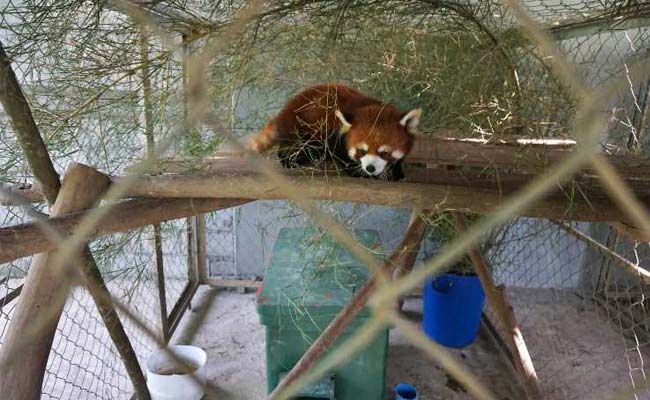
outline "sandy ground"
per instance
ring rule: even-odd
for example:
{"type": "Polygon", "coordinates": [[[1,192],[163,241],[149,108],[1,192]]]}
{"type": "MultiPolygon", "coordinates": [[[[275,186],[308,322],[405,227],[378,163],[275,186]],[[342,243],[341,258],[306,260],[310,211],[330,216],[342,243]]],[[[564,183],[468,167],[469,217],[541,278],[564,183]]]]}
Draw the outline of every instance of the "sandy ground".
{"type": "MultiPolygon", "coordinates": [[[[581,301],[573,301],[571,295],[559,299],[556,292],[546,290],[512,290],[511,295],[539,375],[546,399],[603,399],[616,390],[630,383],[629,366],[622,337],[595,311],[587,309],[581,301]]],[[[193,309],[184,320],[175,342],[192,343],[207,349],[209,360],[207,374],[210,381],[218,390],[223,399],[264,399],[265,372],[264,367],[264,328],[259,324],[255,304],[255,295],[202,288],[195,299],[193,309]]],[[[407,382],[417,386],[422,399],[470,399],[469,395],[445,374],[437,363],[429,359],[407,341],[397,328],[390,331],[390,343],[387,370],[387,399],[392,398],[392,387],[399,382],[407,382]]],[[[452,353],[482,379],[495,393],[497,398],[514,400],[524,398],[519,387],[513,383],[512,370],[487,334],[482,333],[475,343],[461,351],[455,349],[452,353]]],[[[422,300],[410,299],[404,309],[417,320],[422,300]]],[[[639,355],[647,349],[641,348],[636,351],[639,355]]],[[[637,399],[648,398],[640,394],[637,399]]]]}
{"type": "MultiPolygon", "coordinates": [[[[241,294],[230,292],[203,288],[196,296],[193,309],[179,329],[180,334],[174,341],[180,343],[191,343],[206,349],[209,361],[206,372],[210,382],[216,388],[220,399],[263,399],[265,394],[264,327],[259,324],[254,294],[241,294]]],[[[418,388],[422,399],[471,399],[453,380],[449,379],[441,368],[408,342],[397,329],[391,330],[387,370],[387,399],[392,398],[392,387],[399,382],[409,382],[418,388]]],[[[483,370],[486,384],[502,386],[503,395],[499,398],[513,400],[519,398],[517,389],[508,386],[509,373],[496,349],[492,347],[487,339],[482,337],[477,344],[454,354],[476,370],[483,370]]],[[[404,310],[413,311],[422,306],[410,300],[404,310]]]]}
{"type": "MultiPolygon", "coordinates": [[[[609,399],[614,392],[631,384],[648,384],[644,377],[649,371],[644,362],[650,354],[650,340],[621,334],[614,314],[608,315],[571,293],[544,289],[509,289],[508,294],[514,306],[541,382],[546,399],[554,400],[575,399],[609,399]]],[[[264,398],[265,382],[264,327],[259,324],[254,295],[201,287],[192,303],[193,307],[186,315],[174,339],[176,343],[193,343],[207,349],[209,359],[207,374],[211,383],[218,391],[218,399],[256,400],[264,398]]],[[[44,398],[77,399],[109,398],[130,399],[131,388],[117,356],[88,296],[81,295],[67,306],[55,340],[44,384],[44,398]]],[[[387,367],[386,398],[392,398],[392,387],[399,382],[409,382],[417,387],[422,399],[471,399],[440,367],[407,341],[398,329],[390,331],[390,343],[387,367]]],[[[451,353],[481,378],[483,382],[495,392],[497,399],[523,399],[519,387],[513,383],[512,370],[489,336],[483,333],[473,345],[451,353]]],[[[153,348],[139,333],[132,336],[138,355],[144,358],[153,348]]],[[[404,310],[416,321],[420,319],[421,299],[409,299],[404,310]]],[[[637,388],[637,396],[627,395],[618,399],[650,400],[650,392],[637,388]]],[[[14,308],[4,309],[0,321],[0,332],[4,331],[4,325],[14,308]]],[[[141,313],[155,315],[148,306],[141,313]]]]}

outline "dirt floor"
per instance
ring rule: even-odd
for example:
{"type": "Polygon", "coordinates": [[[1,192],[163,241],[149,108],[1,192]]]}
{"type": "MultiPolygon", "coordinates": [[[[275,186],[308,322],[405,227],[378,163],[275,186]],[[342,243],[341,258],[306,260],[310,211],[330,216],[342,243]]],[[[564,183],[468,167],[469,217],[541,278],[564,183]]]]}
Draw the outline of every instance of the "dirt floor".
{"type": "MultiPolygon", "coordinates": [[[[558,297],[556,292],[548,290],[512,290],[510,294],[541,380],[546,399],[606,399],[618,389],[630,384],[630,366],[622,337],[605,320],[589,309],[575,296],[558,297]]],[[[208,352],[207,376],[221,399],[263,399],[265,392],[264,327],[259,324],[254,295],[202,287],[193,301],[193,309],[185,317],[173,342],[199,345],[208,352]]],[[[471,399],[469,395],[435,363],[407,341],[397,329],[391,329],[386,382],[386,399],[393,399],[392,387],[399,382],[408,382],[417,387],[421,399],[471,399]]],[[[476,342],[462,350],[451,352],[482,379],[485,384],[493,390],[497,398],[513,400],[524,398],[519,386],[514,383],[512,369],[493,338],[483,329],[476,342]]],[[[421,299],[409,299],[404,307],[407,315],[416,320],[420,318],[421,299]]],[[[642,346],[634,350],[640,358],[646,349],[642,346]]],[[[639,392],[637,399],[649,399],[639,392]]]]}

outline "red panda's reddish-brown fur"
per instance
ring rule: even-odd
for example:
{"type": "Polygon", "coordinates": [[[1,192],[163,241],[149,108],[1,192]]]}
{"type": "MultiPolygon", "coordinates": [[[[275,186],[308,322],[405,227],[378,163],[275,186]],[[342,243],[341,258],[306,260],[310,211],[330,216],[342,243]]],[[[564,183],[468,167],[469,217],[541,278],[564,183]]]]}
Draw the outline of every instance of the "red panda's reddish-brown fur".
{"type": "Polygon", "coordinates": [[[332,135],[343,135],[346,150],[341,155],[358,164],[363,155],[376,155],[390,164],[400,160],[411,150],[413,143],[412,131],[415,127],[419,118],[419,109],[407,114],[399,111],[395,106],[367,96],[343,84],[327,83],[307,88],[288,101],[276,117],[270,120],[248,145],[250,149],[257,152],[264,152],[278,144],[292,146],[301,142],[316,142],[325,143],[332,142],[332,135]]]}

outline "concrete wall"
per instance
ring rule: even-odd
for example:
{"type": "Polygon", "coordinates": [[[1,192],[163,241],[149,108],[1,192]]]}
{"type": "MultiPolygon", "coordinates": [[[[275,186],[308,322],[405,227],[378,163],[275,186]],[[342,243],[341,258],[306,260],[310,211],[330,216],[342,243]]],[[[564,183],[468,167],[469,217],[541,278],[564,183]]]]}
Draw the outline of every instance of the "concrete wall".
{"type": "MultiPolygon", "coordinates": [[[[585,244],[562,231],[548,221],[535,219],[521,218],[512,223],[500,243],[499,254],[492,257],[496,281],[509,286],[571,288],[580,286],[587,261],[593,266],[595,261],[585,244]]],[[[210,272],[212,276],[246,278],[262,277],[269,262],[278,233],[284,227],[309,225],[310,221],[302,212],[284,201],[258,201],[230,210],[215,212],[208,220],[208,232],[210,272]],[[226,231],[216,229],[214,224],[230,225],[232,220],[232,228],[226,231]]],[[[385,253],[390,253],[400,241],[407,226],[410,214],[408,210],[343,203],[322,205],[350,228],[378,230],[383,243],[385,253]]],[[[421,262],[434,256],[442,250],[442,244],[433,236],[428,236],[423,244],[417,261],[421,262]]],[[[578,227],[589,232],[589,224],[582,224],[578,227]]]]}

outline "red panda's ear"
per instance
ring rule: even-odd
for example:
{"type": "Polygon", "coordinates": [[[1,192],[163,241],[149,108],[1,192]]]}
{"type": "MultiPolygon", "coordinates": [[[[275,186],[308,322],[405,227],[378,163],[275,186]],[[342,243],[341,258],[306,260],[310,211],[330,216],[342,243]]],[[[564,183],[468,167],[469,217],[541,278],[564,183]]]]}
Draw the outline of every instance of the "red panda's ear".
{"type": "Polygon", "coordinates": [[[404,115],[400,121],[401,125],[406,127],[409,133],[415,133],[421,117],[422,111],[421,109],[414,109],[404,115]]]}
{"type": "Polygon", "coordinates": [[[341,123],[341,126],[339,130],[340,133],[343,134],[347,133],[350,130],[351,126],[350,122],[348,122],[348,120],[338,108],[335,112],[336,117],[338,118],[341,123]]]}

